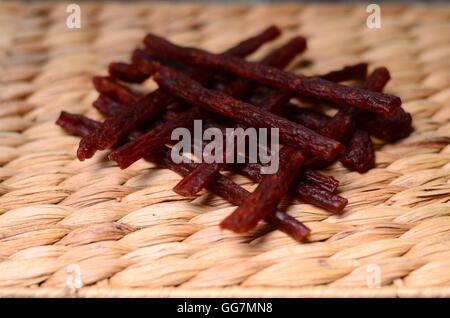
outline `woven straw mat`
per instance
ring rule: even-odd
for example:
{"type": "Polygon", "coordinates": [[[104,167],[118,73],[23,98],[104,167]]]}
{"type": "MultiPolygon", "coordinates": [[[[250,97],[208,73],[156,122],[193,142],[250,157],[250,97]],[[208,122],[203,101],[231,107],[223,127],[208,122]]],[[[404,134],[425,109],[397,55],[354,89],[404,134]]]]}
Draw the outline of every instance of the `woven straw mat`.
{"type": "MultiPolygon", "coordinates": [[[[242,297],[361,296],[405,297],[450,296],[450,7],[382,5],[381,29],[368,29],[366,6],[313,5],[231,6],[147,3],[82,3],[82,29],[67,29],[66,3],[23,3],[9,2],[0,4],[0,296],[115,296],[189,297],[230,296],[242,297]],[[141,160],[124,171],[106,159],[105,151],[84,162],[79,162],[75,156],[79,138],[67,134],[53,123],[61,110],[84,114],[95,119],[102,119],[91,105],[97,95],[91,82],[92,75],[105,75],[110,61],[128,61],[133,49],[142,45],[142,39],[149,31],[165,36],[176,43],[198,46],[218,53],[270,24],[280,25],[285,31],[282,37],[249,58],[254,61],[293,35],[307,36],[309,49],[289,69],[307,74],[318,74],[362,61],[370,62],[370,69],[381,66],[389,67],[393,77],[385,91],[401,96],[405,110],[413,114],[415,133],[393,144],[384,145],[377,140],[376,168],[364,174],[350,172],[337,163],[323,172],[340,179],[339,193],[350,200],[345,213],[338,217],[309,205],[291,201],[287,211],[313,230],[308,242],[300,244],[279,231],[272,231],[263,223],[250,233],[240,235],[218,229],[218,223],[235,208],[218,197],[205,192],[193,200],[178,196],[170,190],[181,178],[174,173],[141,160]],[[79,290],[69,284],[74,275],[80,274],[83,285],[79,290]]],[[[241,176],[233,176],[235,181],[250,189],[255,186],[241,176]]],[[[151,80],[136,88],[149,92],[156,86],[151,80]]]]}

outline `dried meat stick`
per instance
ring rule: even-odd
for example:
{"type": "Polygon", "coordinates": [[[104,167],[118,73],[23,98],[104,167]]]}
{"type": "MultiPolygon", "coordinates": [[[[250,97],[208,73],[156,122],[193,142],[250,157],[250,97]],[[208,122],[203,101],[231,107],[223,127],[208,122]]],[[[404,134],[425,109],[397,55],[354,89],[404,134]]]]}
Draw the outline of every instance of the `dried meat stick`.
{"type": "MultiPolygon", "coordinates": [[[[305,173],[303,170],[292,184],[289,194],[303,202],[317,206],[334,213],[341,213],[347,204],[348,200],[340,196],[333,193],[336,188],[335,184],[326,177],[321,175],[317,179],[317,175],[313,177],[315,181],[311,180],[311,175],[305,177],[305,173]],[[317,183],[320,179],[324,179],[324,183],[317,183]]],[[[255,182],[260,182],[264,179],[260,172],[261,168],[261,164],[254,163],[252,164],[244,164],[239,166],[233,170],[255,182]]],[[[310,171],[312,170],[306,169],[304,171],[310,171]]]]}
{"type": "Polygon", "coordinates": [[[328,211],[337,214],[341,214],[348,202],[347,199],[333,193],[320,187],[315,185],[308,182],[301,181],[297,183],[289,191],[290,194],[301,201],[307,203],[320,207],[328,211]]]}
{"type": "Polygon", "coordinates": [[[124,86],[117,83],[110,77],[103,77],[97,76],[93,78],[93,83],[96,89],[99,93],[107,96],[111,98],[116,101],[125,105],[133,105],[137,103],[140,98],[137,94],[132,92],[131,90],[124,86]]]}
{"type": "Polygon", "coordinates": [[[310,183],[330,192],[334,192],[337,188],[339,185],[339,181],[333,177],[324,175],[316,171],[309,169],[303,169],[302,172],[301,176],[304,181],[310,183]]]}
{"type": "MultiPolygon", "coordinates": [[[[289,118],[291,121],[299,123],[312,130],[317,131],[324,126],[327,125],[331,117],[311,109],[301,108],[291,103],[287,103],[273,111],[285,117],[289,118]]],[[[318,77],[331,81],[336,82],[349,80],[364,79],[367,73],[367,63],[360,63],[358,64],[346,66],[342,69],[329,72],[318,77]]]]}
{"type": "MultiPolygon", "coordinates": [[[[303,169],[300,173],[300,180],[318,187],[323,189],[329,192],[334,192],[337,188],[339,184],[339,181],[332,177],[326,176],[316,171],[309,169],[303,169]]],[[[239,174],[243,175],[247,177],[251,180],[255,182],[259,182],[262,180],[261,169],[261,164],[255,163],[247,163],[243,164],[235,164],[231,165],[231,169],[239,174]]]]}
{"type": "Polygon", "coordinates": [[[114,116],[118,115],[124,108],[129,106],[125,105],[115,101],[115,100],[105,95],[101,94],[100,94],[97,99],[93,102],[93,106],[103,115],[108,116],[106,117],[114,116]]]}
{"type": "MultiPolygon", "coordinates": [[[[226,177],[220,174],[208,185],[208,189],[220,196],[231,203],[237,205],[241,204],[250,193],[249,192],[226,177]]],[[[310,229],[294,218],[284,212],[276,210],[273,214],[266,217],[266,221],[298,241],[302,241],[309,233],[310,229]]],[[[90,133],[95,127],[101,124],[82,115],[74,115],[63,111],[56,123],[74,135],[84,136],[90,133]]],[[[145,157],[147,159],[161,163],[180,175],[185,176],[195,168],[196,164],[188,164],[186,163],[176,164],[171,161],[170,150],[168,148],[152,156],[145,157]]]]}
{"type": "MultiPolygon", "coordinates": [[[[341,109],[332,119],[320,132],[326,136],[332,136],[337,140],[344,141],[348,139],[356,128],[356,123],[361,115],[366,112],[351,106],[348,106],[341,109]]],[[[389,72],[386,68],[382,67],[373,71],[364,83],[363,87],[369,90],[376,91],[381,91],[390,78],[389,72]]]]}
{"type": "MultiPolygon", "coordinates": [[[[103,150],[112,146],[130,131],[143,122],[158,114],[170,104],[175,101],[173,97],[160,89],[148,94],[140,99],[138,103],[132,108],[124,111],[120,115],[108,118],[100,127],[81,139],[77,152],[78,159],[82,161],[93,156],[97,150],[103,150]]],[[[234,47],[226,51],[223,55],[234,55],[244,57],[252,53],[265,43],[277,37],[280,33],[279,29],[272,26],[267,29],[260,34],[254,37],[241,42],[234,47]]],[[[212,77],[212,74],[204,71],[193,71],[190,75],[197,80],[203,82],[212,77]]]]}
{"type": "MultiPolygon", "coordinates": [[[[277,49],[267,55],[259,64],[264,65],[270,66],[282,69],[286,67],[296,56],[305,51],[306,47],[306,38],[299,36],[293,38],[284,45],[277,49]]],[[[249,97],[252,91],[254,84],[249,81],[245,79],[237,79],[225,88],[224,91],[225,93],[238,99],[243,99],[249,97]]]]}
{"type": "Polygon", "coordinates": [[[130,142],[125,144],[109,154],[109,159],[117,162],[121,169],[124,169],[128,167],[133,163],[148,154],[150,149],[157,149],[167,143],[171,143],[171,134],[174,129],[180,127],[189,127],[193,124],[195,119],[202,119],[200,110],[196,108],[186,110],[180,114],[175,118],[173,120],[167,121],[152,129],[143,135],[130,142]]]}
{"type": "Polygon", "coordinates": [[[288,118],[292,121],[303,125],[315,131],[319,131],[322,128],[328,124],[331,119],[331,117],[324,114],[308,108],[302,108],[290,103],[286,103],[281,109],[281,115],[288,118]]]}
{"type": "Polygon", "coordinates": [[[248,196],[245,199],[234,212],[224,219],[219,225],[223,228],[228,229],[238,233],[244,233],[255,227],[260,220],[275,212],[277,205],[281,199],[287,192],[304,159],[301,153],[292,148],[281,148],[279,155],[279,168],[277,173],[265,175],[255,190],[248,196]]]}
{"type": "Polygon", "coordinates": [[[109,68],[109,73],[112,77],[128,82],[137,83],[141,83],[151,76],[154,71],[148,62],[142,59],[141,60],[137,60],[130,64],[123,63],[119,62],[114,62],[109,65],[108,70],[109,68]]]}
{"type": "Polygon", "coordinates": [[[383,140],[391,141],[408,136],[413,130],[412,125],[412,118],[409,113],[405,112],[403,108],[397,108],[392,115],[387,116],[368,114],[362,118],[363,123],[361,126],[366,130],[372,135],[383,140]]]}
{"type": "Polygon", "coordinates": [[[367,67],[368,67],[367,63],[358,63],[358,64],[346,66],[343,69],[335,71],[332,71],[320,76],[320,77],[329,81],[336,82],[340,82],[352,79],[358,79],[362,80],[365,79],[367,72],[367,67]]]}
{"type": "Polygon", "coordinates": [[[384,94],[363,89],[337,84],[327,80],[317,77],[302,77],[271,67],[250,63],[240,58],[214,54],[198,49],[178,46],[156,35],[148,34],[144,40],[147,50],[153,53],[171,58],[180,60],[188,64],[206,67],[229,73],[270,86],[293,91],[303,96],[326,100],[334,103],[347,104],[381,114],[390,114],[401,105],[401,101],[399,97],[388,94],[384,94]]]}
{"type": "Polygon", "coordinates": [[[367,171],[375,166],[375,157],[374,148],[369,135],[366,130],[357,129],[350,140],[347,145],[346,151],[340,159],[341,163],[345,166],[351,169],[362,173],[367,171]]]}
{"type": "Polygon", "coordinates": [[[132,55],[132,64],[117,62],[110,63],[109,68],[109,74],[114,78],[124,81],[134,83],[141,83],[153,75],[154,70],[149,62],[150,61],[157,60],[166,64],[184,69],[186,69],[186,65],[176,61],[161,57],[153,55],[141,49],[135,49],[132,55]]]}
{"type": "Polygon", "coordinates": [[[327,160],[331,160],[343,151],[343,147],[340,143],[328,138],[324,137],[305,127],[299,124],[294,123],[284,118],[262,110],[255,106],[235,99],[221,92],[205,88],[197,82],[192,80],[186,75],[164,66],[159,66],[159,70],[155,75],[155,79],[162,88],[170,92],[182,100],[232,119],[242,124],[254,127],[263,128],[278,128],[280,132],[280,139],[284,142],[303,149],[327,160]]]}
{"type": "Polygon", "coordinates": [[[98,128],[101,124],[100,122],[90,119],[83,115],[73,114],[62,110],[59,117],[56,122],[56,124],[63,128],[70,133],[79,136],[85,136],[94,130],[98,128]]]}
{"type": "MultiPolygon", "coordinates": [[[[340,160],[344,166],[362,173],[367,171],[375,166],[375,155],[373,146],[369,135],[365,131],[359,130],[355,132],[358,119],[366,113],[362,110],[349,106],[339,111],[328,124],[320,132],[327,136],[332,136],[336,139],[342,141],[349,141],[346,145],[346,149],[340,160]]],[[[364,87],[370,90],[381,91],[390,78],[389,71],[385,68],[379,68],[374,70],[364,83],[364,87]]]]}
{"type": "MultiPolygon", "coordinates": [[[[132,55],[132,64],[120,63],[116,63],[114,62],[109,65],[109,72],[112,77],[117,78],[124,81],[136,83],[141,83],[153,74],[153,70],[147,61],[156,59],[155,57],[141,49],[136,49],[132,55]]],[[[253,50],[253,47],[260,45],[261,41],[269,41],[279,36],[281,32],[279,28],[275,26],[269,26],[263,33],[256,37],[251,38],[241,43],[237,49],[232,49],[226,54],[242,56],[241,51],[248,49],[253,50]]]]}

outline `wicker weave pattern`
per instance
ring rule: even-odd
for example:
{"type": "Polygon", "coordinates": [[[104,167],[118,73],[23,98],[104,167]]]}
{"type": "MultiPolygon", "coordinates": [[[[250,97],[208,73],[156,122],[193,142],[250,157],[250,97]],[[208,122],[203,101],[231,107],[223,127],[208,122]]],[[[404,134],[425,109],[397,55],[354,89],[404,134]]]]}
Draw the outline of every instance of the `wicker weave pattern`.
{"type": "MultiPolygon", "coordinates": [[[[67,265],[78,264],[85,287],[77,292],[79,296],[157,296],[162,297],[231,296],[288,297],[313,296],[450,296],[450,7],[382,6],[382,29],[367,29],[365,7],[325,5],[228,6],[145,4],[82,4],[82,29],[69,31],[66,26],[66,4],[22,4],[11,2],[0,5],[0,296],[69,296],[67,265]],[[90,80],[93,75],[105,74],[109,61],[127,61],[132,48],[137,47],[148,30],[182,44],[194,45],[217,52],[262,29],[269,23],[281,25],[286,32],[273,46],[294,35],[306,35],[309,40],[307,53],[290,68],[307,74],[320,73],[360,61],[370,62],[370,67],[387,66],[394,75],[386,90],[402,97],[405,109],[414,115],[414,135],[391,145],[377,144],[377,168],[365,174],[350,173],[338,163],[326,170],[341,181],[340,192],[351,201],[343,216],[336,217],[311,206],[295,202],[287,211],[312,228],[310,243],[298,244],[279,231],[270,231],[264,224],[245,236],[220,231],[216,224],[234,208],[220,198],[205,193],[191,202],[173,193],[171,189],[180,178],[173,172],[156,168],[142,159],[123,172],[106,160],[104,152],[85,162],[77,162],[75,152],[79,139],[68,135],[53,124],[61,109],[102,119],[90,105],[97,95],[90,80]],[[370,270],[375,264],[380,273],[382,288],[367,288],[370,270]]],[[[270,49],[269,45],[250,58],[257,59],[270,49]]],[[[237,175],[236,182],[252,187],[247,180],[237,175]]],[[[156,86],[149,80],[143,89],[150,90],[156,86]]]]}

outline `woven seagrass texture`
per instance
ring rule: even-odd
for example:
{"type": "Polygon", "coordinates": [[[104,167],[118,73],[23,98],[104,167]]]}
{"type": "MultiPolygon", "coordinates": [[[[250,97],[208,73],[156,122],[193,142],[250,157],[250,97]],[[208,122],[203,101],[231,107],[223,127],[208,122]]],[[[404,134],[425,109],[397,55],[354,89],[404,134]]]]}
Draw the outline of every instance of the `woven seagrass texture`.
{"type": "MultiPolygon", "coordinates": [[[[75,293],[81,296],[154,296],[165,297],[246,296],[259,297],[336,296],[450,296],[450,7],[382,5],[382,29],[367,29],[365,7],[329,5],[217,6],[195,4],[127,3],[82,3],[82,29],[67,29],[66,24],[66,3],[36,3],[24,4],[9,2],[0,5],[0,296],[72,296],[66,284],[77,264],[84,286],[75,293]],[[307,74],[321,73],[361,61],[369,62],[371,69],[387,65],[393,76],[385,91],[401,96],[405,110],[413,114],[415,133],[402,140],[386,146],[377,140],[376,168],[364,174],[350,172],[337,163],[324,171],[341,181],[340,194],[350,200],[345,213],[338,217],[309,205],[293,202],[286,210],[313,230],[308,242],[301,245],[279,231],[272,231],[264,223],[248,234],[240,235],[218,229],[218,223],[234,209],[222,199],[205,192],[193,201],[174,194],[171,189],[181,177],[142,160],[123,171],[105,159],[105,151],[84,162],[79,162],[75,156],[79,138],[68,135],[53,123],[61,110],[84,114],[95,119],[102,119],[91,105],[97,95],[91,82],[92,76],[105,74],[110,61],[128,61],[131,52],[149,31],[165,36],[177,43],[196,46],[218,52],[263,29],[267,24],[277,24],[285,30],[282,37],[249,58],[255,61],[272,47],[296,34],[308,37],[308,51],[289,67],[307,74]],[[373,277],[379,274],[381,288],[372,288],[373,277]]],[[[241,176],[233,176],[235,181],[249,188],[253,185],[241,176]]],[[[156,85],[148,80],[140,90],[151,91],[156,85]]]]}

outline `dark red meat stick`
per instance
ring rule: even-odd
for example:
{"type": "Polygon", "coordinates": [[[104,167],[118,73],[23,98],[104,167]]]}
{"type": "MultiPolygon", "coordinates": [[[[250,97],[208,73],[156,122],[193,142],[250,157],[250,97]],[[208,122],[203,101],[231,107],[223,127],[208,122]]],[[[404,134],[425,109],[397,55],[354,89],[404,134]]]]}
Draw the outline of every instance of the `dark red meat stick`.
{"type": "MultiPolygon", "coordinates": [[[[305,176],[305,172],[298,175],[291,188],[289,194],[303,202],[308,203],[323,208],[328,211],[335,213],[341,213],[347,204],[348,200],[332,192],[336,189],[334,184],[330,184],[330,181],[326,179],[327,177],[320,175],[319,180],[318,180],[316,176],[312,177],[318,181],[321,179],[324,179],[323,183],[317,184],[315,181],[311,180],[311,174],[307,177],[305,176]]],[[[243,165],[232,165],[238,167],[235,171],[243,175],[256,182],[260,182],[264,179],[260,172],[261,166],[258,164],[245,164],[243,165]]],[[[306,171],[310,171],[307,168],[306,171]]]]}
{"type": "Polygon", "coordinates": [[[332,71],[326,74],[320,76],[320,77],[329,81],[336,82],[347,81],[345,80],[356,79],[362,80],[366,77],[367,71],[367,63],[358,63],[358,64],[346,66],[342,69],[337,71],[332,71]]]}
{"type": "Polygon", "coordinates": [[[383,140],[391,141],[408,136],[413,130],[412,125],[412,118],[409,113],[405,112],[403,108],[399,108],[394,111],[394,113],[388,116],[377,115],[373,114],[368,114],[365,116],[363,116],[362,123],[363,121],[362,127],[366,130],[372,135],[383,140]]]}
{"type": "Polygon", "coordinates": [[[107,96],[102,94],[100,94],[97,99],[93,102],[93,106],[103,115],[107,117],[114,116],[118,115],[127,105],[122,104],[107,96]]]}
{"type": "Polygon", "coordinates": [[[221,92],[205,88],[185,75],[181,73],[164,66],[160,66],[158,71],[155,75],[155,79],[162,88],[170,92],[179,98],[197,106],[207,109],[246,125],[261,128],[278,128],[280,132],[280,139],[284,142],[303,149],[327,160],[331,160],[343,151],[343,147],[340,143],[328,138],[324,137],[301,125],[289,121],[284,118],[259,109],[253,105],[242,102],[231,97],[221,92]]]}
{"type": "Polygon", "coordinates": [[[374,148],[369,135],[365,130],[357,129],[350,140],[347,145],[346,151],[340,159],[343,165],[353,170],[355,170],[361,173],[367,171],[375,166],[375,159],[374,148]]]}
{"type": "Polygon", "coordinates": [[[141,83],[151,76],[154,70],[151,66],[146,60],[141,59],[135,61],[134,60],[132,64],[128,64],[119,62],[114,62],[109,65],[109,73],[112,77],[128,82],[137,83],[141,83]]]}
{"type": "Polygon", "coordinates": [[[328,124],[331,119],[331,117],[324,114],[316,111],[309,108],[302,108],[290,103],[286,103],[281,109],[281,114],[282,116],[290,119],[291,121],[299,123],[315,131],[319,131],[322,128],[328,124]]]}
{"type": "Polygon", "coordinates": [[[96,89],[99,93],[107,96],[116,101],[125,105],[133,105],[138,102],[140,97],[135,93],[126,87],[117,83],[110,77],[101,77],[97,76],[93,78],[93,83],[96,89]]]}
{"type": "MultiPolygon", "coordinates": [[[[299,179],[330,192],[334,192],[337,188],[339,184],[339,181],[332,177],[324,175],[316,171],[309,169],[302,169],[299,179]]],[[[235,164],[231,165],[232,170],[247,177],[255,182],[259,182],[262,180],[261,169],[261,165],[257,163],[246,163],[244,164],[235,164]]]]}
{"type": "MultiPolygon", "coordinates": [[[[273,214],[268,216],[265,220],[297,241],[301,241],[310,233],[310,229],[294,218],[284,212],[276,210],[273,214]]],[[[208,185],[208,189],[220,196],[231,203],[237,205],[241,204],[250,193],[246,190],[221,174],[220,174],[208,185]]],[[[91,130],[101,124],[82,115],[74,115],[63,111],[56,123],[71,133],[82,136],[89,134],[91,130]]],[[[145,158],[150,159],[166,166],[170,169],[179,174],[184,176],[191,172],[196,166],[196,164],[184,164],[186,163],[177,164],[173,163],[170,156],[170,149],[165,149],[145,158]]]]}
{"type": "Polygon", "coordinates": [[[149,153],[151,149],[156,149],[167,143],[171,143],[171,134],[174,129],[180,127],[189,127],[193,124],[195,119],[201,119],[201,114],[198,108],[193,108],[185,111],[172,120],[164,122],[138,138],[120,147],[109,155],[109,159],[117,162],[121,169],[125,169],[126,168],[139,159],[145,157],[145,155],[149,153]]]}
{"type": "Polygon", "coordinates": [[[151,52],[160,55],[180,60],[188,64],[212,68],[221,71],[226,72],[264,84],[282,89],[287,89],[300,94],[303,96],[326,100],[335,103],[347,104],[381,114],[390,114],[401,105],[401,101],[399,97],[391,95],[374,92],[363,89],[337,84],[327,80],[317,77],[302,77],[271,67],[250,63],[240,58],[219,55],[210,53],[199,49],[178,46],[156,35],[148,34],[144,41],[147,49],[151,52]]]}
{"type": "MultiPolygon", "coordinates": [[[[103,150],[109,148],[130,131],[143,122],[160,113],[168,105],[174,102],[173,97],[163,91],[158,89],[140,99],[138,103],[131,109],[125,110],[117,116],[108,118],[99,128],[94,130],[91,134],[84,136],[80,142],[77,154],[79,160],[84,160],[93,156],[97,150],[103,150]]],[[[254,37],[240,43],[224,53],[237,56],[244,57],[252,53],[265,43],[277,37],[280,33],[279,29],[272,26],[260,34],[254,37]]],[[[197,80],[204,81],[212,77],[211,73],[203,71],[193,71],[190,75],[197,80]]]]}
{"type": "Polygon", "coordinates": [[[254,191],[248,196],[245,199],[237,209],[220,223],[220,227],[231,230],[237,233],[244,233],[256,226],[258,222],[274,212],[280,200],[287,192],[304,159],[302,155],[297,151],[291,148],[286,149],[282,148],[279,154],[279,168],[277,173],[265,175],[260,183],[254,191]]]}
{"type": "Polygon", "coordinates": [[[62,110],[59,117],[56,122],[56,124],[63,128],[70,133],[79,136],[86,136],[94,130],[98,128],[101,124],[100,122],[90,119],[83,115],[73,114],[62,110]]]}

